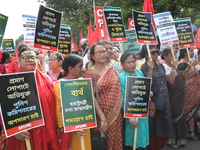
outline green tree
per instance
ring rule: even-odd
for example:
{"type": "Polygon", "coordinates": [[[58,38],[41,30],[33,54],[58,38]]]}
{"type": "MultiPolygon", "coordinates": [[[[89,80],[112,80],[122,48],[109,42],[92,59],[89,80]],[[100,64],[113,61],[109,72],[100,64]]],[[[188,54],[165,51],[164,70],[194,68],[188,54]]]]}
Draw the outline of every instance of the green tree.
{"type": "Polygon", "coordinates": [[[18,39],[15,40],[15,46],[17,47],[19,43],[25,42],[24,41],[24,35],[23,34],[19,36],[18,39]]]}
{"type": "MultiPolygon", "coordinates": [[[[80,29],[83,29],[83,33],[86,38],[87,34],[87,26],[90,18],[94,18],[93,9],[93,0],[42,0],[46,2],[46,6],[62,12],[63,12],[62,24],[66,24],[70,26],[72,30],[72,33],[75,38],[75,41],[78,42],[79,40],[79,33],[80,29]]],[[[178,18],[191,17],[192,23],[193,23],[200,26],[200,21],[199,17],[200,13],[200,1],[198,0],[153,0],[154,9],[155,13],[158,13],[170,11],[175,19],[178,18]]],[[[142,11],[144,0],[95,0],[95,6],[106,6],[121,7],[123,16],[123,19],[125,24],[125,28],[127,28],[127,20],[128,18],[132,18],[132,10],[142,11]]]]}

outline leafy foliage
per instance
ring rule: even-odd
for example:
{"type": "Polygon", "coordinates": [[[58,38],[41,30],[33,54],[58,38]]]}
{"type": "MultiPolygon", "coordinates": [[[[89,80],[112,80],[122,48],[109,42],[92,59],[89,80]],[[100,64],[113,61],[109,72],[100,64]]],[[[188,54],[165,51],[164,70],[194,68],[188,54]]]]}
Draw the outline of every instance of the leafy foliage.
{"type": "Polygon", "coordinates": [[[20,35],[18,39],[15,40],[15,46],[17,47],[20,42],[21,44],[24,40],[24,35],[22,35],[24,34],[20,35]]]}
{"type": "MultiPolygon", "coordinates": [[[[43,0],[46,4],[46,6],[62,12],[63,12],[62,24],[66,24],[70,26],[72,30],[72,32],[76,42],[79,41],[79,33],[80,29],[83,29],[83,33],[85,38],[87,35],[87,26],[90,18],[94,18],[93,9],[93,0],[43,0]]],[[[179,18],[190,17],[191,17],[192,23],[196,24],[196,25],[200,26],[200,1],[198,0],[153,0],[154,9],[155,13],[158,13],[170,11],[175,19],[179,18]]],[[[95,6],[108,6],[121,7],[124,21],[125,25],[125,28],[127,28],[127,22],[128,18],[132,18],[132,9],[140,11],[142,10],[144,0],[95,0],[95,6]]]]}

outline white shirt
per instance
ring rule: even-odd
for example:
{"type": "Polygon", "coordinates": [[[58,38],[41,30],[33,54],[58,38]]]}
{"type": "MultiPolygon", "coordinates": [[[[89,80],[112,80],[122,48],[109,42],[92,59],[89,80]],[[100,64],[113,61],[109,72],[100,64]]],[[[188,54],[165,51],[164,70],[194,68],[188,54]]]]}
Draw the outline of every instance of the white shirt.
{"type": "Polygon", "coordinates": [[[167,65],[168,64],[163,64],[163,65],[165,69],[165,73],[166,71],[165,75],[167,75],[171,73],[172,68],[167,65]]]}

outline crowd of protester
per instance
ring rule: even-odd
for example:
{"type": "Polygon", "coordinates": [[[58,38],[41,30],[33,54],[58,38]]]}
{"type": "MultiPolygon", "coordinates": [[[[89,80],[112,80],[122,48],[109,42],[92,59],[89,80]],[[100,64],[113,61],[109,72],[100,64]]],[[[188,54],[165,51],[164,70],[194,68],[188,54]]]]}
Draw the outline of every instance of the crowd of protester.
{"type": "Polygon", "coordinates": [[[74,53],[66,56],[58,52],[49,51],[45,62],[43,55],[29,48],[24,44],[20,44],[17,49],[18,53],[17,59],[13,60],[9,53],[3,52],[0,67],[0,74],[18,73],[22,72],[35,71],[37,85],[45,122],[46,125],[23,132],[7,139],[2,126],[0,141],[0,149],[17,150],[26,150],[24,139],[26,138],[30,139],[32,150],[70,150],[68,149],[77,150],[81,149],[80,137],[84,136],[85,148],[87,150],[93,149],[98,150],[99,147],[94,144],[90,137],[91,133],[95,130],[100,131],[106,140],[106,150],[128,150],[133,149],[133,142],[137,138],[136,147],[139,150],[163,150],[167,144],[175,148],[182,146],[187,144],[187,139],[200,139],[200,71],[200,50],[198,50],[198,58],[194,60],[194,49],[189,47],[189,57],[186,49],[181,49],[177,58],[173,61],[173,55],[168,47],[161,53],[157,45],[149,45],[149,49],[151,54],[149,58],[147,45],[143,45],[140,54],[143,63],[137,63],[135,54],[128,52],[122,53],[119,47],[113,45],[108,41],[101,41],[83,49],[82,56],[74,53]],[[65,80],[77,79],[81,77],[91,79],[92,83],[98,127],[94,129],[81,130],[69,133],[64,133],[61,108],[60,91],[60,81],[65,80]],[[126,92],[126,76],[147,77],[152,79],[151,85],[149,111],[148,117],[139,119],[133,118],[123,118],[124,105],[126,92]],[[155,99],[159,99],[161,96],[164,100],[164,107],[162,111],[157,107],[155,99]],[[133,137],[135,128],[138,128],[137,137],[133,137]],[[41,69],[44,64],[45,70],[41,69]],[[159,58],[158,57],[162,58],[162,62],[159,58]],[[135,68],[141,68],[140,70],[135,68]]]}

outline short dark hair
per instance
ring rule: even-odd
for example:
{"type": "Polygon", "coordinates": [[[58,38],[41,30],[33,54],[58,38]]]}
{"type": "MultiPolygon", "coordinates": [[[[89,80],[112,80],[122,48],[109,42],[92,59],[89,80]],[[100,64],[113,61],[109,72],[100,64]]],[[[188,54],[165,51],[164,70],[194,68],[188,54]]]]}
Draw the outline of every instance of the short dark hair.
{"type": "Polygon", "coordinates": [[[98,42],[104,45],[109,44],[112,46],[112,43],[110,41],[106,40],[101,40],[103,41],[98,42]]]}
{"type": "Polygon", "coordinates": [[[180,49],[179,54],[179,58],[178,56],[179,62],[183,57],[184,59],[185,55],[187,52],[186,48],[182,49],[180,49]]]}
{"type": "MultiPolygon", "coordinates": [[[[142,47],[142,49],[140,53],[140,57],[142,58],[146,58],[145,55],[148,55],[147,48],[146,44],[145,43],[142,47]]],[[[155,45],[149,45],[149,49],[156,48],[158,47],[155,45]]]]}
{"type": "Polygon", "coordinates": [[[29,47],[25,44],[23,43],[19,43],[21,44],[18,44],[17,49],[19,53],[22,48],[27,48],[29,47]]]}
{"type": "Polygon", "coordinates": [[[6,59],[10,58],[10,53],[6,52],[2,52],[2,59],[0,59],[0,64],[4,64],[6,61],[6,59]]]}
{"type": "Polygon", "coordinates": [[[171,49],[169,48],[165,48],[162,53],[161,58],[162,59],[164,60],[164,56],[168,56],[166,55],[171,54],[171,49]]]}
{"type": "Polygon", "coordinates": [[[63,60],[64,60],[64,57],[62,53],[58,52],[54,52],[50,54],[50,58],[52,54],[54,54],[58,57],[56,58],[58,61],[63,60]]]}
{"type": "Polygon", "coordinates": [[[69,54],[71,55],[67,55],[64,59],[64,60],[62,64],[62,68],[65,72],[63,76],[63,77],[67,75],[69,71],[68,68],[69,66],[74,67],[81,61],[84,59],[80,56],[75,54],[69,54]]]}
{"type": "Polygon", "coordinates": [[[135,54],[134,54],[130,52],[126,52],[121,56],[120,61],[121,63],[125,63],[124,62],[127,58],[128,57],[132,55],[134,58],[135,60],[136,58],[135,54]]]}

